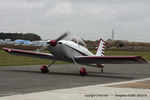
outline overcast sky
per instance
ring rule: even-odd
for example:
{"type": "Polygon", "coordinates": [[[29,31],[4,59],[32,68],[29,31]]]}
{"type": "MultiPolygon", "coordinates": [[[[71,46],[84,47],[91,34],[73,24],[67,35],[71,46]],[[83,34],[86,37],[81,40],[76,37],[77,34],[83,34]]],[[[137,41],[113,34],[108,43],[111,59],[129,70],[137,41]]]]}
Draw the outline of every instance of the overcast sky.
{"type": "Polygon", "coordinates": [[[111,32],[113,28],[115,31],[115,39],[121,39],[133,41],[143,41],[150,42],[150,0],[0,0],[0,32],[16,32],[25,33],[30,32],[39,34],[43,39],[53,39],[69,29],[70,33],[76,36],[81,37],[87,40],[98,40],[99,38],[103,38],[106,40],[111,37],[111,32]]]}

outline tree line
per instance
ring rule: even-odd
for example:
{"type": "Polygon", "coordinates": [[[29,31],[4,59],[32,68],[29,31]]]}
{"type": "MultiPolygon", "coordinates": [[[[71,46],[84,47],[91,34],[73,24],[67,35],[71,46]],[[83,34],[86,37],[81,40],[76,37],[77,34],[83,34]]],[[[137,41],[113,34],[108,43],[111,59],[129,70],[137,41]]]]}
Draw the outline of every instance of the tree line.
{"type": "Polygon", "coordinates": [[[0,32],[0,39],[4,39],[3,40],[7,39],[11,39],[13,41],[17,40],[17,39],[30,40],[30,41],[41,40],[41,37],[39,35],[32,33],[24,33],[26,34],[20,33],[8,33],[0,32]]]}

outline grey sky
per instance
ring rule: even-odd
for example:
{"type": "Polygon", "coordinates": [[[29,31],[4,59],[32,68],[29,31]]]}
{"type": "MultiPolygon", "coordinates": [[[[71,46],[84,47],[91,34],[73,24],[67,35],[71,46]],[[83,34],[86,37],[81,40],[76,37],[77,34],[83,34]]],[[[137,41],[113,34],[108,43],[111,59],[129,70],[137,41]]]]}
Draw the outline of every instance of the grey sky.
{"type": "Polygon", "coordinates": [[[114,29],[115,31],[115,39],[121,39],[133,41],[143,41],[150,42],[150,0],[0,0],[0,32],[22,32],[24,33],[31,32],[39,34],[43,39],[51,39],[56,37],[68,30],[74,35],[79,37],[83,37],[84,39],[95,40],[99,39],[101,37],[105,39],[111,38],[111,30],[114,29]]]}

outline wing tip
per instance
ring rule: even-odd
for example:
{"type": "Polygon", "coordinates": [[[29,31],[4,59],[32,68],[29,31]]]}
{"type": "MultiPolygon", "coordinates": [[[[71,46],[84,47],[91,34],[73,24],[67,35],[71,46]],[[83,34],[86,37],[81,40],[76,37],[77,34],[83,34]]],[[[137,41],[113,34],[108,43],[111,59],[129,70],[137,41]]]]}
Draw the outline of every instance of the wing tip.
{"type": "Polygon", "coordinates": [[[136,60],[143,64],[148,64],[148,63],[144,58],[140,56],[136,56],[136,60]]]}
{"type": "Polygon", "coordinates": [[[9,48],[3,47],[2,50],[7,51],[12,50],[9,48]]]}

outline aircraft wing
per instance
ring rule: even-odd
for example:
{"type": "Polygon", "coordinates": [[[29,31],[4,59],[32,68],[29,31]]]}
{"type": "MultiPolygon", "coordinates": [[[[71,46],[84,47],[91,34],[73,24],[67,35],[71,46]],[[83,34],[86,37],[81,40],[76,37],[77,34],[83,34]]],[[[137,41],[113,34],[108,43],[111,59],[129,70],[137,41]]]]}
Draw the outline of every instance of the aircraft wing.
{"type": "Polygon", "coordinates": [[[78,56],[74,58],[77,63],[88,64],[141,64],[139,63],[143,64],[148,62],[140,56],[78,56]]]}
{"type": "Polygon", "coordinates": [[[25,56],[38,58],[45,59],[55,59],[55,58],[52,54],[46,53],[37,52],[33,51],[24,50],[14,49],[7,48],[3,48],[3,50],[7,52],[12,54],[25,56]]]}

